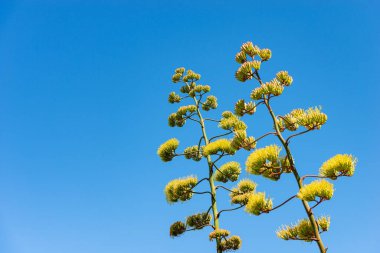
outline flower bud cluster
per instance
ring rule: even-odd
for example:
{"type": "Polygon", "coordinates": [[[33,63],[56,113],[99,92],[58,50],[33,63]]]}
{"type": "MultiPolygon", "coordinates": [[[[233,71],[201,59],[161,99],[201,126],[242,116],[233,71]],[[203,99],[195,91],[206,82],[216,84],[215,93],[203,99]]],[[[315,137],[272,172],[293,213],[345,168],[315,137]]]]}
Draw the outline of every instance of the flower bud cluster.
{"type": "Polygon", "coordinates": [[[234,115],[233,113],[229,111],[226,111],[222,113],[222,117],[219,124],[219,127],[225,130],[231,130],[235,131],[242,130],[246,130],[247,128],[246,124],[242,121],[240,120],[238,116],[234,115]]]}
{"type": "Polygon", "coordinates": [[[203,151],[203,147],[199,147],[198,145],[194,145],[194,146],[187,147],[184,151],[184,155],[186,159],[191,159],[195,161],[200,161],[202,159],[203,155],[202,156],[203,151]]]}
{"type": "Polygon", "coordinates": [[[202,104],[202,109],[206,111],[209,111],[211,109],[216,109],[218,105],[217,100],[218,99],[214,96],[209,96],[205,99],[207,100],[202,104]]]}
{"type": "Polygon", "coordinates": [[[182,106],[178,109],[176,113],[172,113],[170,116],[169,114],[168,123],[170,127],[174,127],[176,126],[181,127],[186,123],[186,119],[189,115],[197,110],[197,107],[194,105],[189,105],[185,106],[182,106]]]}

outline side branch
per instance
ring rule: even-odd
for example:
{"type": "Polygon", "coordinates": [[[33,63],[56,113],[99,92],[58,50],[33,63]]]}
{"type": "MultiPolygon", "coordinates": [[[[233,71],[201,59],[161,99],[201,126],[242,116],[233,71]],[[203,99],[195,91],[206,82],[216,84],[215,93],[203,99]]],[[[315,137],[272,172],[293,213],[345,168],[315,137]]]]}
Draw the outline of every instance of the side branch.
{"type": "Polygon", "coordinates": [[[246,205],[241,205],[238,207],[229,209],[225,209],[220,211],[217,216],[219,218],[222,212],[225,212],[237,210],[245,206],[246,205]]]}
{"type": "Polygon", "coordinates": [[[214,139],[228,135],[234,132],[231,130],[227,133],[215,136],[209,139],[209,141],[212,141],[214,139]]]}
{"type": "Polygon", "coordinates": [[[274,210],[279,208],[284,205],[288,202],[295,198],[297,195],[295,195],[291,197],[287,199],[287,200],[273,208],[272,209],[265,212],[263,213],[268,213],[274,210]]]}

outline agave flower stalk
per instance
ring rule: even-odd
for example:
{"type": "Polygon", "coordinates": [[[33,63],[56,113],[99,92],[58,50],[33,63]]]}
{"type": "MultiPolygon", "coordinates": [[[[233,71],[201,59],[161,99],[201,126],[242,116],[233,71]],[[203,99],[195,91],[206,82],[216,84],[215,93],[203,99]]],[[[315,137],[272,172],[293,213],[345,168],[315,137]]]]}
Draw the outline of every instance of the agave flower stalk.
{"type": "MultiPolygon", "coordinates": [[[[268,61],[272,55],[270,49],[261,49],[250,41],[243,44],[235,59],[241,65],[235,74],[237,80],[243,82],[254,79],[258,82],[259,86],[253,90],[250,97],[259,104],[264,104],[272,120],[275,134],[282,146],[273,145],[255,150],[247,159],[246,168],[249,173],[256,175],[261,175],[272,180],[279,180],[283,173],[292,173],[300,191],[278,206],[271,208],[271,203],[265,201],[265,195],[252,197],[248,199],[246,211],[256,215],[263,213],[268,213],[282,206],[291,200],[297,197],[301,202],[308,218],[299,221],[297,225],[291,226],[285,226],[276,233],[283,240],[299,240],[316,242],[321,253],[325,253],[327,251],[320,234],[328,230],[330,223],[330,217],[316,218],[313,209],[325,200],[331,199],[334,191],[332,184],[325,180],[315,181],[305,186],[303,181],[307,178],[325,178],[334,180],[342,176],[352,176],[355,170],[356,158],[347,154],[339,154],[325,162],[321,167],[319,175],[309,175],[301,176],[295,162],[290,146],[290,142],[293,138],[321,128],[327,122],[327,116],[317,107],[306,110],[296,109],[283,116],[275,114],[271,104],[272,99],[282,94],[286,88],[292,84],[293,78],[285,71],[280,71],[272,81],[264,82],[261,78],[259,72],[264,62],[268,61]],[[287,131],[292,132],[296,131],[303,126],[305,130],[290,134],[286,138],[287,131]],[[280,153],[283,148],[285,156],[281,157],[280,153]],[[316,202],[314,206],[310,207],[309,202],[316,202]],[[264,205],[268,206],[265,211],[264,205]]],[[[235,106],[237,113],[242,112],[243,100],[239,100],[235,106]]]]}

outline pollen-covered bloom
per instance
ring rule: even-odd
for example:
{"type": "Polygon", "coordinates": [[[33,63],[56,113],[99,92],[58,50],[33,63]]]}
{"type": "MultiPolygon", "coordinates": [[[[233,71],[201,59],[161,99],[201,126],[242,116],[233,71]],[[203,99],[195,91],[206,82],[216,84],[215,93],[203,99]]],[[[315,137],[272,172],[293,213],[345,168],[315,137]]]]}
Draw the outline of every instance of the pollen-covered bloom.
{"type": "Polygon", "coordinates": [[[272,208],[273,204],[271,199],[265,197],[265,193],[261,192],[259,192],[257,193],[251,194],[248,199],[248,202],[245,208],[245,211],[251,214],[258,215],[260,215],[262,213],[269,212],[272,208]]]}
{"type": "Polygon", "coordinates": [[[320,129],[322,125],[326,123],[327,119],[327,115],[321,112],[320,108],[316,107],[314,108],[310,108],[306,110],[302,116],[298,117],[298,124],[303,126],[308,129],[320,129]]]}
{"type": "Polygon", "coordinates": [[[332,184],[326,180],[322,179],[324,180],[316,180],[312,182],[309,184],[302,186],[302,187],[297,195],[297,197],[303,200],[308,201],[316,201],[317,196],[319,199],[324,200],[328,200],[332,198],[334,191],[333,184],[332,184]]]}
{"type": "Polygon", "coordinates": [[[243,116],[246,114],[247,114],[251,115],[255,113],[256,109],[255,103],[251,102],[245,103],[244,99],[239,99],[235,105],[235,114],[239,116],[243,116]]]}
{"type": "Polygon", "coordinates": [[[210,224],[211,219],[211,215],[207,213],[200,213],[192,215],[186,218],[186,225],[193,228],[197,229],[201,229],[206,226],[210,224]]]}
{"type": "Polygon", "coordinates": [[[219,246],[222,251],[237,250],[241,247],[241,244],[242,242],[239,236],[238,236],[235,235],[228,238],[227,238],[220,243],[220,246],[219,246]]]}
{"type": "Polygon", "coordinates": [[[210,91],[211,87],[208,85],[196,85],[194,86],[190,86],[190,88],[188,92],[188,93],[191,97],[195,97],[197,92],[199,94],[204,94],[210,91]]]}
{"type": "Polygon", "coordinates": [[[252,70],[253,66],[252,62],[244,62],[238,69],[235,73],[235,77],[238,81],[245,82],[245,81],[253,78],[253,72],[252,70]]]}
{"type": "Polygon", "coordinates": [[[170,226],[170,236],[172,237],[176,237],[182,234],[186,231],[186,226],[183,222],[179,221],[178,221],[174,223],[170,226]]]}
{"type": "Polygon", "coordinates": [[[281,165],[279,160],[279,156],[281,149],[278,145],[271,145],[263,148],[257,149],[251,153],[248,157],[246,161],[246,172],[256,175],[262,175],[270,179],[275,180],[279,179],[281,172],[281,165]]]}
{"type": "Polygon", "coordinates": [[[215,177],[213,178],[217,181],[227,183],[225,182],[229,181],[233,182],[237,180],[241,172],[241,168],[239,163],[237,162],[232,161],[224,164],[215,172],[215,177]]]}
{"type": "Polygon", "coordinates": [[[347,154],[339,154],[329,159],[329,160],[323,163],[320,169],[320,175],[323,176],[327,177],[331,179],[335,179],[339,176],[351,176],[354,174],[357,161],[358,160],[351,155],[347,154]]]}
{"type": "Polygon", "coordinates": [[[218,139],[217,141],[211,142],[204,147],[203,151],[203,155],[205,156],[217,154],[219,152],[228,154],[232,155],[235,154],[236,150],[231,146],[231,142],[229,140],[225,139],[218,139]]]}
{"type": "Polygon", "coordinates": [[[191,159],[195,161],[200,161],[202,158],[203,157],[202,152],[203,147],[199,147],[198,145],[194,145],[194,146],[187,147],[184,151],[184,155],[186,159],[191,159]]]}
{"type": "Polygon", "coordinates": [[[161,159],[162,161],[167,162],[172,160],[175,156],[175,150],[178,148],[179,142],[176,138],[171,138],[173,139],[170,139],[161,145],[158,149],[157,153],[161,159]]]}
{"type": "Polygon", "coordinates": [[[218,99],[214,96],[209,96],[205,99],[207,100],[202,104],[202,109],[206,111],[209,111],[211,109],[216,109],[218,105],[217,100],[218,99]]]}
{"type": "Polygon", "coordinates": [[[251,93],[251,97],[253,100],[257,100],[262,99],[265,95],[269,95],[278,96],[282,94],[284,88],[279,82],[277,79],[273,79],[272,81],[266,83],[261,86],[254,89],[251,93]]]}
{"type": "Polygon", "coordinates": [[[227,237],[230,233],[230,231],[223,229],[216,229],[210,233],[209,236],[210,241],[214,241],[213,240],[218,238],[227,237]]]}
{"type": "MultiPolygon", "coordinates": [[[[282,226],[280,229],[276,231],[277,236],[282,239],[287,240],[297,240],[312,241],[316,240],[314,230],[309,220],[307,219],[303,219],[297,222],[297,224],[289,226],[289,225],[282,226]]],[[[319,232],[328,230],[330,225],[330,218],[325,216],[322,216],[316,220],[318,227],[319,232]]]]}
{"type": "Polygon", "coordinates": [[[276,74],[276,78],[282,85],[286,86],[290,86],[293,81],[293,78],[289,75],[287,71],[281,71],[276,74]]]}
{"type": "Polygon", "coordinates": [[[197,184],[197,178],[193,176],[188,176],[190,177],[176,179],[171,181],[167,184],[165,188],[165,192],[166,198],[169,203],[172,203],[180,201],[186,201],[192,198],[193,194],[192,192],[192,188],[197,184]]]}

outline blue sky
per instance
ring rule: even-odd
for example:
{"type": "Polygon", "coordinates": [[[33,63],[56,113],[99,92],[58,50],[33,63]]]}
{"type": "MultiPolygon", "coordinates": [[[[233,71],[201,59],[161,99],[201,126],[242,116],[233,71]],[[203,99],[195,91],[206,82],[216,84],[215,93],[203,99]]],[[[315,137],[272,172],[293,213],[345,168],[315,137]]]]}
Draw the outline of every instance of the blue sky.
{"type": "MultiPolygon", "coordinates": [[[[167,205],[162,189],[170,179],[193,174],[203,177],[206,165],[178,159],[171,163],[162,163],[156,155],[157,146],[173,136],[181,140],[181,148],[195,144],[201,133],[189,123],[185,128],[174,129],[167,127],[167,116],[177,108],[167,103],[167,93],[178,88],[169,81],[174,68],[183,66],[201,73],[203,82],[212,85],[212,93],[219,98],[218,113],[232,108],[236,99],[247,98],[255,86],[253,82],[242,84],[233,79],[237,66],[233,57],[243,42],[250,40],[262,47],[272,48],[273,59],[262,67],[263,78],[270,79],[279,70],[287,69],[294,78],[294,83],[273,104],[276,113],[283,114],[294,108],[321,105],[329,117],[328,123],[320,130],[301,137],[294,142],[292,147],[297,164],[303,174],[315,172],[324,161],[337,153],[352,153],[360,159],[354,178],[343,178],[335,183],[336,190],[333,200],[317,207],[316,214],[329,214],[332,218],[331,231],[322,235],[331,252],[377,252],[380,245],[377,234],[380,221],[376,213],[380,207],[378,182],[379,154],[379,46],[380,38],[378,16],[379,5],[376,1],[234,1],[3,1],[0,7],[0,253],[41,253],[212,252],[214,245],[207,240],[208,231],[189,233],[175,240],[167,236],[170,223],[206,209],[208,199],[198,195],[186,204],[167,205]]],[[[270,215],[250,216],[242,211],[222,215],[222,226],[243,238],[242,252],[318,252],[315,244],[296,242],[287,242],[276,238],[274,232],[280,225],[293,222],[305,216],[301,203],[294,201],[270,215]]],[[[277,183],[249,176],[278,203],[296,191],[293,177],[287,176],[277,183]]],[[[249,133],[257,137],[272,129],[267,114],[261,107],[255,116],[244,118],[249,125],[249,133]]],[[[229,207],[227,194],[220,194],[220,208],[229,207]]],[[[209,135],[220,133],[215,125],[209,124],[209,135]]],[[[240,152],[236,159],[243,164],[248,153],[240,152]]],[[[262,146],[275,142],[275,138],[268,138],[258,145],[262,146]]]]}

